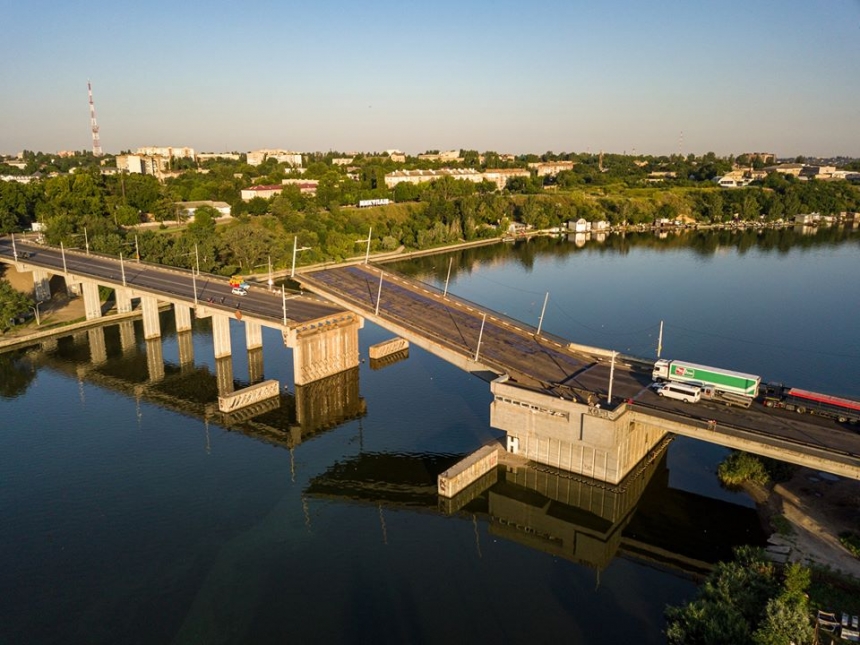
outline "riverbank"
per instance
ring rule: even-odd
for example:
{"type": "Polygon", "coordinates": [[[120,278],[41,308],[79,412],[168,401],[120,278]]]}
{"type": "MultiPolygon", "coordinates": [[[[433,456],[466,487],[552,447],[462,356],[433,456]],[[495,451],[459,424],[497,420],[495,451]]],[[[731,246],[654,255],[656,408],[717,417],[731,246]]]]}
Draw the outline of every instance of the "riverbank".
{"type": "Polygon", "coordinates": [[[853,577],[860,583],[860,560],[853,556],[839,541],[839,535],[844,532],[860,530],[860,481],[841,478],[806,468],[798,468],[789,480],[764,487],[753,484],[744,485],[744,489],[756,503],[763,525],[773,533],[769,543],[788,550],[787,561],[825,568],[853,577]]]}

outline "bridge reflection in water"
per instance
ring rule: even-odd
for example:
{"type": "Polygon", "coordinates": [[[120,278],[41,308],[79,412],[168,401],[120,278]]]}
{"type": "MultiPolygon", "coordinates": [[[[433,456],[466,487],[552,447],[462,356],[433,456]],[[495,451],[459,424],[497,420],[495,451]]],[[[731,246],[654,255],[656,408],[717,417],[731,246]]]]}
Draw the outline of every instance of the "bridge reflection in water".
{"type": "Polygon", "coordinates": [[[436,476],[461,458],[455,455],[361,454],[353,459],[333,465],[328,471],[310,481],[306,495],[388,508],[485,519],[490,534],[601,571],[618,555],[695,577],[705,574],[715,562],[730,559],[734,545],[767,543],[755,509],[669,487],[665,442],[656,448],[643,463],[617,486],[532,464],[499,466],[452,499],[438,497],[436,476]]]}
{"type": "MultiPolygon", "coordinates": [[[[105,325],[67,336],[48,339],[30,347],[23,360],[102,388],[120,392],[136,399],[233,430],[282,447],[292,448],[311,436],[366,414],[366,403],[359,393],[359,368],[353,368],[305,385],[296,385],[293,393],[281,391],[278,396],[230,414],[218,412],[218,394],[247,386],[263,379],[262,349],[247,349],[249,381],[234,378],[231,356],[214,360],[214,373],[208,364],[194,364],[190,332],[176,332],[171,326],[172,315],[166,314],[162,319],[163,338],[176,337],[180,364],[164,361],[162,339],[143,340],[141,322],[127,321],[105,325]]],[[[205,333],[209,330],[206,320],[194,323],[196,331],[205,333]]]]}

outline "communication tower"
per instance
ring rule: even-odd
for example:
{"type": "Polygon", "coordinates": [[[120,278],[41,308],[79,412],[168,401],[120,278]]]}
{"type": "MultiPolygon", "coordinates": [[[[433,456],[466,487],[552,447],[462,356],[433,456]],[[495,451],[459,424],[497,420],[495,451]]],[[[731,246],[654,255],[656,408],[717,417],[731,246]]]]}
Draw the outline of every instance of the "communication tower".
{"type": "Polygon", "coordinates": [[[102,156],[102,150],[99,137],[99,127],[97,123],[91,85],[90,81],[88,79],[88,90],[92,137],[92,147],[93,155],[97,157],[102,156]]]}

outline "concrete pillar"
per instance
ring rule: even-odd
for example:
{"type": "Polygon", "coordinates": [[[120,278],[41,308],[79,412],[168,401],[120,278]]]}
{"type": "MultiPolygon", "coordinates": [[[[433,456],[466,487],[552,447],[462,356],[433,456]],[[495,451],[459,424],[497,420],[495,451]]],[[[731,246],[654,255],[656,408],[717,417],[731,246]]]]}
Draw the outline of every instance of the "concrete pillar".
{"type": "Polygon", "coordinates": [[[107,362],[107,353],[103,326],[86,330],[89,342],[91,361],[93,365],[101,365],[107,362]]]}
{"type": "Polygon", "coordinates": [[[244,323],[245,327],[246,343],[247,349],[262,348],[262,341],[261,324],[249,320],[244,323]]]}
{"type": "Polygon", "coordinates": [[[148,340],[155,338],[160,338],[161,334],[160,329],[160,324],[158,306],[158,302],[156,298],[151,296],[142,296],[141,299],[143,318],[144,334],[144,338],[148,340]]]}
{"type": "Polygon", "coordinates": [[[228,316],[218,313],[212,313],[212,323],[214,350],[214,355],[216,359],[231,356],[230,320],[228,316]]]}
{"type": "Polygon", "coordinates": [[[124,320],[119,323],[120,342],[123,353],[127,354],[135,351],[136,347],[136,342],[134,326],[134,322],[130,320],[124,320]]]}
{"type": "Polygon", "coordinates": [[[189,331],[192,329],[191,320],[191,310],[190,306],[179,303],[174,303],[174,309],[176,328],[177,332],[189,331]]]}
{"type": "Polygon", "coordinates": [[[193,367],[194,359],[193,336],[191,331],[181,331],[177,333],[177,340],[180,366],[183,368],[189,366],[193,367]]]}
{"type": "Polygon", "coordinates": [[[162,343],[160,338],[152,338],[146,340],[146,352],[149,381],[153,383],[163,381],[165,374],[162,343]]]}
{"type": "Polygon", "coordinates": [[[82,288],[85,308],[86,320],[92,320],[100,318],[102,315],[101,303],[99,293],[99,287],[96,282],[88,281],[82,282],[82,288]]]}
{"type": "Polygon", "coordinates": [[[44,269],[34,269],[32,272],[33,276],[34,290],[34,296],[37,301],[45,301],[50,300],[51,296],[50,285],[50,273],[44,269]]]}
{"type": "Polygon", "coordinates": [[[286,345],[293,349],[294,379],[296,385],[306,384],[338,373],[359,365],[358,331],[363,324],[363,319],[353,314],[344,312],[338,315],[310,322],[288,330],[285,334],[286,345]]]}
{"type": "Polygon", "coordinates": [[[248,349],[248,362],[249,382],[252,384],[258,383],[262,381],[264,377],[263,362],[263,351],[262,347],[257,347],[255,348],[248,349]]]}
{"type": "Polygon", "coordinates": [[[132,311],[132,291],[125,287],[119,287],[115,287],[115,298],[117,313],[128,313],[132,311]]]}
{"type": "Polygon", "coordinates": [[[216,370],[216,377],[218,392],[218,396],[225,396],[232,393],[234,390],[232,356],[225,357],[217,358],[215,362],[216,370]]]}

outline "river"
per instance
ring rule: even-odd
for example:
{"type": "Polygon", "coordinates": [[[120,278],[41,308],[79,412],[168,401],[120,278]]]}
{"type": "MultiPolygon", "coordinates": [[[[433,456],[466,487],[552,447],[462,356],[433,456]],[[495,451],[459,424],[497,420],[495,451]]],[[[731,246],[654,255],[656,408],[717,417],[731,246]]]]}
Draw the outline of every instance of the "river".
{"type": "MultiPolygon", "coordinates": [[[[435,495],[435,476],[453,462],[501,434],[489,427],[489,386],[413,346],[407,358],[378,369],[369,362],[321,387],[294,386],[291,355],[276,332],[264,329],[263,372],[285,385],[281,406],[249,423],[226,426],[204,419],[217,390],[210,323],[195,321],[193,366],[181,365],[170,313],[162,314],[164,380],[152,384],[139,322],[134,343],[123,342],[116,325],[103,331],[108,360],[92,364],[91,335],[63,338],[52,348],[0,354],[0,643],[381,643],[664,642],[664,607],[693,597],[703,564],[728,556],[733,545],[764,540],[749,499],[720,487],[713,473],[727,450],[679,437],[625,490],[613,490],[546,471],[531,479],[503,471],[489,491],[451,514],[435,495]]],[[[787,229],[609,237],[604,241],[539,238],[388,265],[451,292],[570,340],[653,358],[663,320],[662,356],[727,367],[815,390],[860,397],[859,283],[860,235],[840,228],[808,233],[787,229]]],[[[246,384],[249,366],[241,323],[233,322],[233,378],[246,384]]],[[[367,323],[360,336],[361,354],[391,334],[367,323]]]]}

